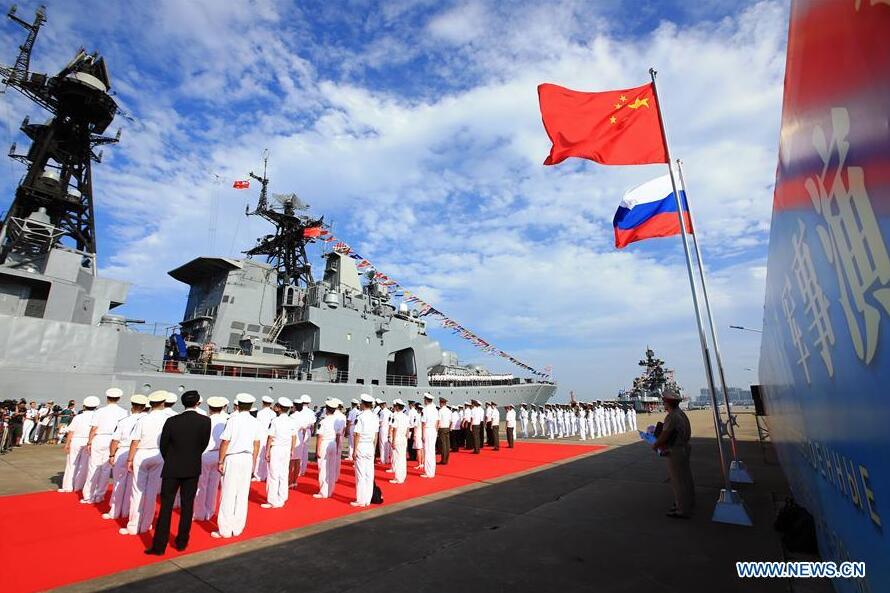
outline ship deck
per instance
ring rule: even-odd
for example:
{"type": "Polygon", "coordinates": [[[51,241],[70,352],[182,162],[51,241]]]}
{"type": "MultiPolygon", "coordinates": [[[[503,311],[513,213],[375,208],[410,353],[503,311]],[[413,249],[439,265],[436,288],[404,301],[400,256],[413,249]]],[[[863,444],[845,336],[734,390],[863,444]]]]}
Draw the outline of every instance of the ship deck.
{"type": "MultiPolygon", "coordinates": [[[[771,450],[760,446],[752,415],[741,413],[739,430],[740,457],[746,462],[757,484],[739,486],[755,525],[748,528],[711,523],[710,515],[721,484],[709,411],[689,412],[693,425],[693,472],[696,478],[697,514],[688,522],[665,518],[664,514],[671,500],[665,464],[631,433],[592,441],[607,447],[576,457],[318,523],[186,555],[55,589],[69,593],[101,590],[134,593],[167,590],[189,593],[298,590],[303,591],[461,591],[728,591],[831,591],[828,581],[793,582],[770,580],[738,580],[735,575],[736,560],[784,560],[783,550],[772,525],[777,505],[788,489],[771,450]]],[[[60,448],[46,445],[22,447],[0,458],[0,496],[55,489],[64,458],[60,448]]],[[[575,439],[547,442],[570,448],[582,443],[575,439]]],[[[641,427],[659,420],[660,416],[639,415],[641,427]]],[[[62,539],[66,531],[53,525],[62,539]]],[[[0,499],[6,505],[15,498],[0,499]]]]}

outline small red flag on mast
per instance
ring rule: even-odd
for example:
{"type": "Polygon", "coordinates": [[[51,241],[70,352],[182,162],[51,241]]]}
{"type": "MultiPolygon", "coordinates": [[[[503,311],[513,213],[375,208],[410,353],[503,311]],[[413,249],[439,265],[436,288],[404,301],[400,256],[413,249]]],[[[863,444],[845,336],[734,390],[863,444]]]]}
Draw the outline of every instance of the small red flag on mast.
{"type": "Polygon", "coordinates": [[[250,184],[249,180],[235,180],[232,187],[235,189],[248,189],[250,184]]]}

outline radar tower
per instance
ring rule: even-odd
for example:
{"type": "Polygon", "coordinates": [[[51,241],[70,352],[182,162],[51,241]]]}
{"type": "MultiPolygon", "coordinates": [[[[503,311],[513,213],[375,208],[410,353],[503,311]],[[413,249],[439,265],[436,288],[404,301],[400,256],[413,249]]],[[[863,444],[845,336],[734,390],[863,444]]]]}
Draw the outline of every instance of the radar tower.
{"type": "Polygon", "coordinates": [[[268,198],[268,184],[267,169],[269,150],[263,152],[263,174],[260,176],[251,171],[250,176],[261,184],[260,194],[256,208],[252,212],[247,207],[246,216],[258,215],[270,222],[275,228],[275,233],[258,238],[256,246],[244,252],[247,256],[266,255],[266,261],[274,266],[278,274],[278,284],[280,288],[291,286],[306,288],[314,281],[306,252],[306,245],[315,241],[324,225],[323,217],[317,219],[302,213],[308,211],[309,205],[304,203],[294,194],[272,194],[272,198],[278,203],[277,207],[270,205],[268,198]]]}
{"type": "Polygon", "coordinates": [[[7,16],[29,32],[13,66],[0,66],[0,81],[8,88],[14,88],[50,113],[50,119],[44,123],[32,123],[27,116],[19,129],[33,142],[26,154],[18,154],[13,143],[8,156],[25,164],[29,168],[16,190],[14,199],[3,219],[0,231],[0,264],[17,265],[39,259],[66,237],[88,257],[91,270],[95,273],[96,236],[91,173],[91,162],[101,162],[102,153],[93,151],[97,146],[119,142],[120,131],[113,137],[103,135],[119,110],[109,92],[110,80],[104,59],[97,53],[87,54],[82,47],[70,62],[54,76],[29,71],[31,53],[41,26],[46,22],[45,6],[38,7],[32,24],[20,19],[13,5],[7,16]]]}

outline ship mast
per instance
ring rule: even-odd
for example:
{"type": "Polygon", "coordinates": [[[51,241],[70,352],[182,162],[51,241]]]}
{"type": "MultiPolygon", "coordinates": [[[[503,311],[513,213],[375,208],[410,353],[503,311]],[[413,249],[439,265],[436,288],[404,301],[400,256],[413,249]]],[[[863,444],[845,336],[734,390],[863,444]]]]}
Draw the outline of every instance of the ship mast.
{"type": "Polygon", "coordinates": [[[95,273],[96,236],[91,173],[91,162],[101,162],[101,154],[94,151],[97,146],[118,142],[120,131],[113,137],[102,136],[119,110],[109,93],[110,81],[104,59],[96,53],[88,54],[81,48],[72,60],[54,76],[29,71],[31,53],[39,31],[46,19],[45,7],[39,7],[31,24],[19,19],[14,5],[7,16],[29,32],[13,66],[0,66],[0,82],[18,91],[53,115],[46,123],[33,123],[26,117],[19,129],[33,141],[26,154],[18,154],[14,143],[8,155],[29,167],[16,191],[14,199],[2,222],[0,233],[0,264],[19,265],[37,260],[66,237],[88,257],[91,269],[95,273]]]}
{"type": "Polygon", "coordinates": [[[278,207],[271,206],[269,202],[267,169],[269,154],[267,149],[263,154],[263,174],[260,176],[251,171],[250,176],[261,184],[260,196],[256,208],[251,212],[248,207],[246,212],[248,216],[258,215],[270,222],[275,228],[275,233],[258,238],[256,246],[244,252],[249,258],[258,255],[264,255],[268,263],[272,264],[278,274],[278,287],[292,286],[305,288],[314,282],[306,251],[306,245],[315,241],[312,231],[306,231],[324,226],[323,217],[317,219],[297,212],[307,212],[310,206],[304,203],[294,194],[272,194],[272,199],[278,203],[278,207]]]}

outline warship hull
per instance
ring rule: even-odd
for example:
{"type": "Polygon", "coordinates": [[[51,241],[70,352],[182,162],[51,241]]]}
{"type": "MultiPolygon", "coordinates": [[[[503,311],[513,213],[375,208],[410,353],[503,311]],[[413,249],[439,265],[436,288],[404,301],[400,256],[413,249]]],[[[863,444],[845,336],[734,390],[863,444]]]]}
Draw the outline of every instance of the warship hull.
{"type": "Polygon", "coordinates": [[[190,389],[198,390],[205,399],[210,396],[222,396],[232,399],[235,394],[245,392],[258,396],[291,397],[307,394],[318,404],[328,397],[336,397],[348,401],[363,393],[388,401],[398,398],[419,401],[425,391],[436,397],[445,397],[450,403],[462,403],[470,400],[493,401],[500,407],[510,404],[516,406],[522,403],[543,404],[553,397],[557,386],[551,384],[533,383],[503,386],[451,387],[431,387],[427,388],[367,385],[306,380],[265,379],[156,372],[152,373],[86,373],[67,371],[42,371],[30,369],[18,369],[7,366],[0,371],[0,392],[6,396],[41,401],[51,399],[58,403],[63,400],[74,399],[80,401],[88,395],[102,394],[109,386],[118,386],[126,392],[147,393],[160,388],[178,394],[190,389]]]}

